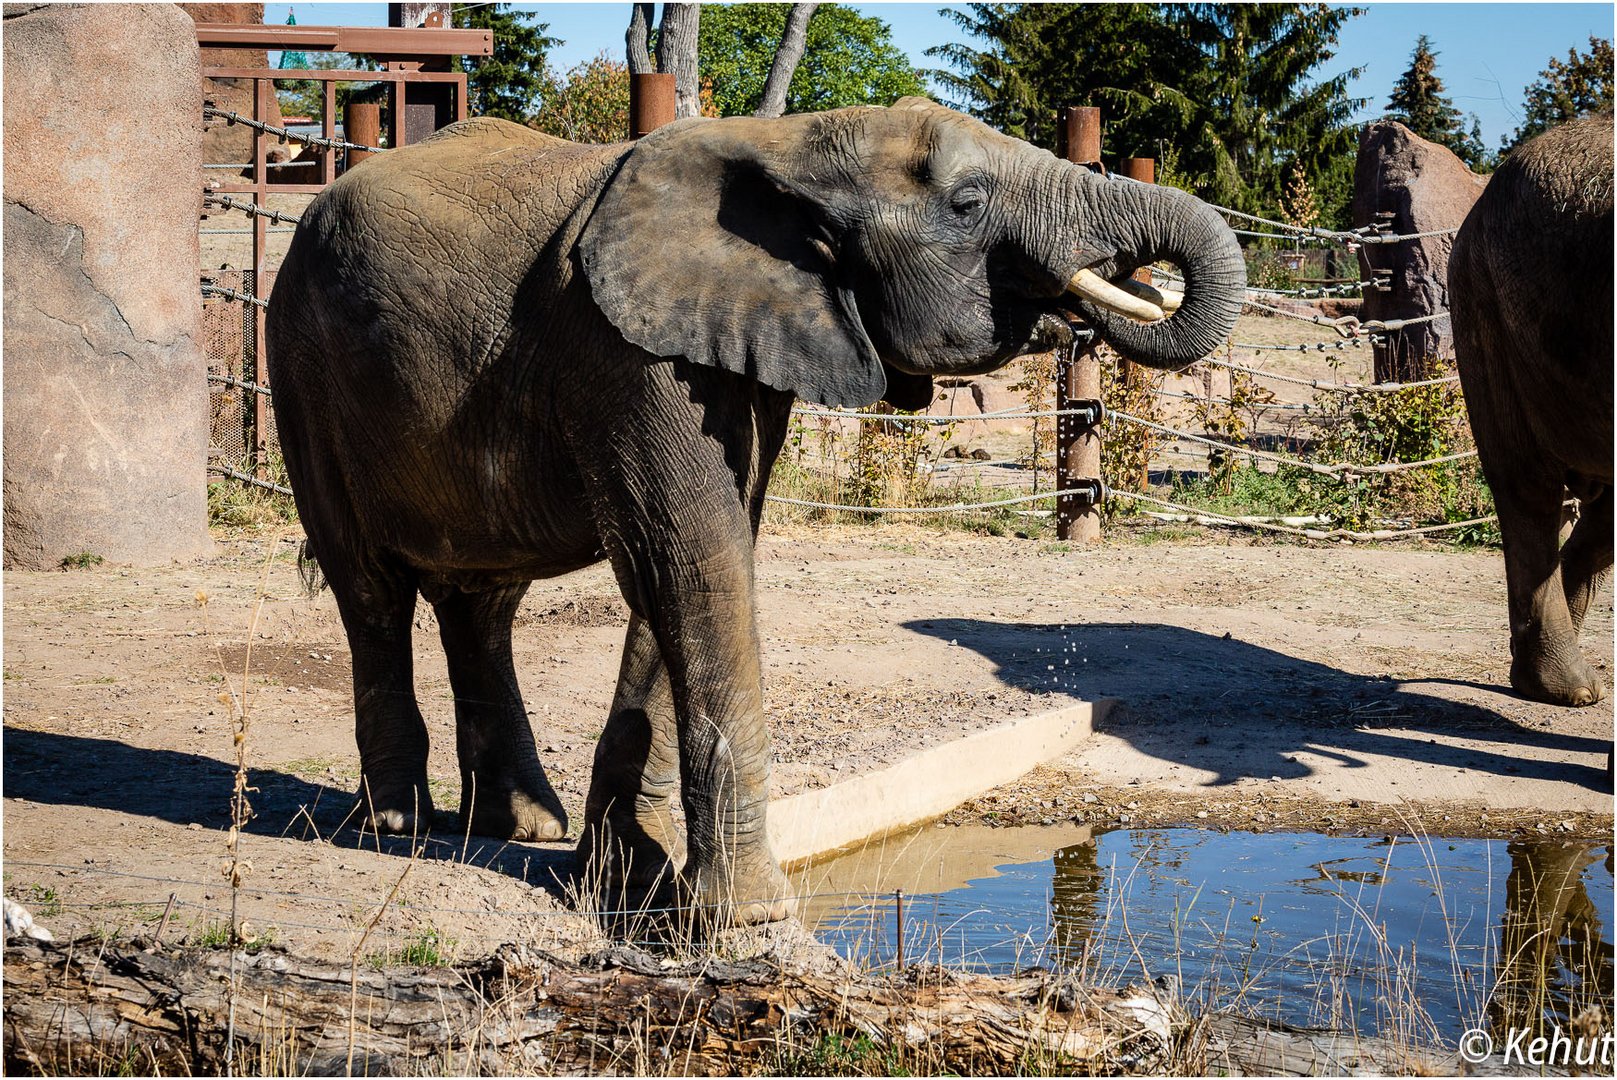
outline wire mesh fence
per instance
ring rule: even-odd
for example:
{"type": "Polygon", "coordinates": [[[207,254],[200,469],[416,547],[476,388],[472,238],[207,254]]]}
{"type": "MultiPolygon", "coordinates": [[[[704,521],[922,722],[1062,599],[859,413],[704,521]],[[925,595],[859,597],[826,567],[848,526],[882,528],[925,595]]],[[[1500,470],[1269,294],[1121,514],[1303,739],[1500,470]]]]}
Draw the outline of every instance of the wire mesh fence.
{"type": "MultiPolygon", "coordinates": [[[[272,421],[265,424],[260,434],[255,397],[266,397],[264,413],[270,416],[271,400],[257,391],[258,361],[254,306],[238,298],[205,290],[203,300],[203,341],[208,361],[209,428],[209,466],[250,472],[256,463],[253,456],[261,433],[266,452],[278,455],[279,444],[272,421]]],[[[251,269],[223,269],[206,272],[203,279],[242,298],[268,294],[274,283],[274,271],[265,272],[260,283],[251,269]]]]}

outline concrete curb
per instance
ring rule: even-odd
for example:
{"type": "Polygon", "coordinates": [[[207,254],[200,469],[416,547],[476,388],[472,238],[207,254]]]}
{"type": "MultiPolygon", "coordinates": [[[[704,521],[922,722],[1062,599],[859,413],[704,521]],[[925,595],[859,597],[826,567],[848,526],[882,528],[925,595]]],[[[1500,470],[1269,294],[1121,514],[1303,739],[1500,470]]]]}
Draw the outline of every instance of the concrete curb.
{"type": "Polygon", "coordinates": [[[770,803],[768,814],[769,837],[774,854],[783,865],[790,866],[935,819],[974,797],[1016,779],[1037,766],[1064,755],[1087,739],[1115,702],[1111,699],[1080,703],[1001,726],[927,750],[886,769],[770,803]]]}

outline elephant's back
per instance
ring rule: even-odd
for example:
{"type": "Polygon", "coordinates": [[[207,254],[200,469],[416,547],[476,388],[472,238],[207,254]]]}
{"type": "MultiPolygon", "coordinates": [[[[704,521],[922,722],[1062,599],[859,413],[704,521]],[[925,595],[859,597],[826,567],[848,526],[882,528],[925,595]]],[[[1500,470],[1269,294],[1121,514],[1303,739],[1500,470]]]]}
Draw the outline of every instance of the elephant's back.
{"type": "MultiPolygon", "coordinates": [[[[424,141],[369,160],[328,186],[306,209],[277,282],[274,307],[288,324],[306,313],[324,324],[322,342],[340,341],[353,356],[326,356],[320,366],[340,374],[346,363],[369,380],[388,375],[375,367],[407,354],[430,355],[464,379],[474,378],[479,365],[503,347],[519,292],[536,280],[564,284],[535,271],[542,262],[564,263],[578,225],[626,147],[579,145],[492,117],[451,124],[424,141]]],[[[417,360],[399,378],[425,377],[440,396],[450,371],[424,372],[417,360]]]]}
{"type": "Polygon", "coordinates": [[[1609,480],[1613,422],[1613,125],[1610,111],[1566,123],[1528,141],[1509,155],[1493,175],[1454,239],[1449,274],[1458,366],[1468,398],[1488,382],[1490,399],[1507,402],[1543,453],[1553,453],[1569,470],[1609,480]]]}

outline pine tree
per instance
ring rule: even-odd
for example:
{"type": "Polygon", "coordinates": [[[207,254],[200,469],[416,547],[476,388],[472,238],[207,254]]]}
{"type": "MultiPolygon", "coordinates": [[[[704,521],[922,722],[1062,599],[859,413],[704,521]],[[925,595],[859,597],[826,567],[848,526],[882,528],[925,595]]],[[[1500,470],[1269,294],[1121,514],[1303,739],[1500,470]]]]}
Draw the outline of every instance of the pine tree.
{"type": "Polygon", "coordinates": [[[1395,85],[1386,114],[1388,118],[1401,122],[1421,138],[1436,141],[1458,128],[1460,115],[1450,99],[1443,94],[1443,84],[1435,74],[1437,54],[1432,50],[1429,37],[1423,33],[1418,38],[1409,67],[1395,85]]]}
{"type": "Polygon", "coordinates": [[[1613,48],[1612,41],[1590,36],[1588,54],[1582,54],[1575,48],[1569,49],[1565,63],[1553,57],[1534,83],[1526,89],[1523,124],[1502,143],[1501,156],[1528,139],[1559,124],[1613,104],[1613,48]]]}
{"type": "Polygon", "coordinates": [[[1272,216],[1279,208],[1284,183],[1283,168],[1298,163],[1320,199],[1322,218],[1330,225],[1344,224],[1351,195],[1350,182],[1344,182],[1357,147],[1352,114],[1363,103],[1347,95],[1347,84],[1361,68],[1323,76],[1319,70],[1334,58],[1339,28],[1364,9],[1329,7],[1323,4],[1238,4],[1208,3],[1167,8],[1168,19],[1198,48],[1201,61],[1189,74],[1185,90],[1199,106],[1182,144],[1181,167],[1196,178],[1197,191],[1213,203],[1272,216]]]}
{"type": "Polygon", "coordinates": [[[1447,147],[1473,168],[1484,165],[1486,156],[1480,137],[1480,127],[1475,117],[1471,117],[1471,132],[1467,132],[1461,113],[1444,93],[1443,83],[1436,74],[1436,52],[1432,50],[1430,38],[1423,33],[1418,38],[1409,67],[1395,84],[1386,114],[1388,118],[1402,123],[1420,137],[1447,147]]]}
{"type": "Polygon", "coordinates": [[[461,63],[467,74],[469,115],[494,116],[521,123],[530,119],[538,109],[538,98],[547,86],[546,61],[548,50],[562,42],[545,34],[549,24],[529,22],[537,16],[531,12],[510,10],[510,3],[476,4],[455,3],[451,18],[453,27],[490,30],[494,38],[494,54],[486,57],[461,57],[461,63]]]}

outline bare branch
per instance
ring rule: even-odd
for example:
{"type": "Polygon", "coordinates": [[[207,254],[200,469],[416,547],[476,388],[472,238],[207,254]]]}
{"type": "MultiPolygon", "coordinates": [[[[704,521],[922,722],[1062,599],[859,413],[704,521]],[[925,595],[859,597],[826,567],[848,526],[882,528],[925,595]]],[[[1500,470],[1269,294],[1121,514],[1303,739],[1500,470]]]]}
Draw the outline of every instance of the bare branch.
{"type": "Polygon", "coordinates": [[[806,32],[810,19],[818,7],[818,3],[794,3],[788,15],[781,42],[776,52],[763,92],[761,102],[754,115],[758,117],[778,117],[784,113],[789,85],[806,47],[806,32]]]}

